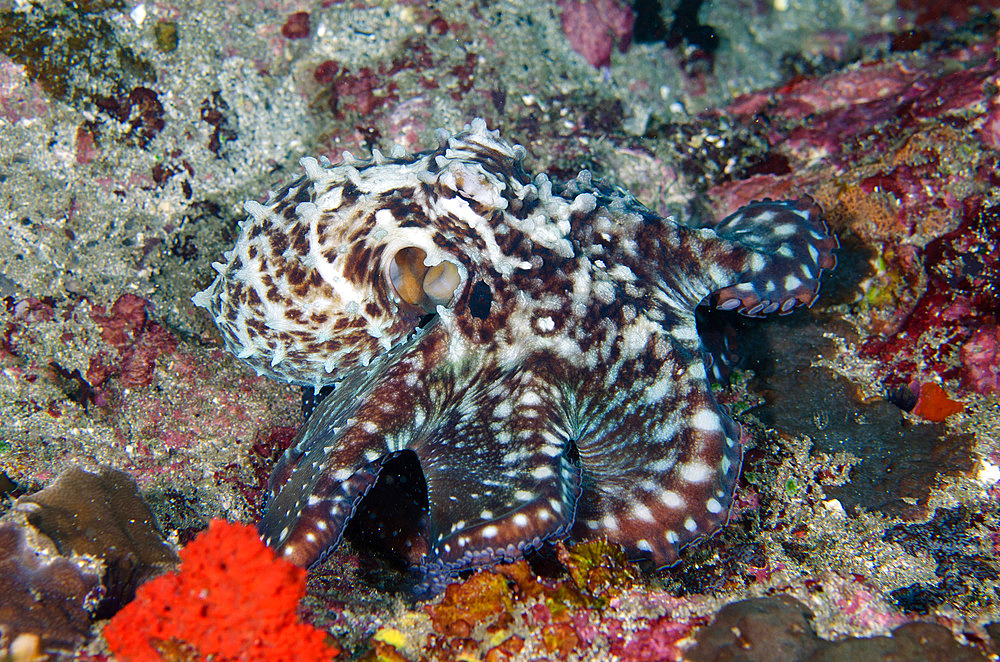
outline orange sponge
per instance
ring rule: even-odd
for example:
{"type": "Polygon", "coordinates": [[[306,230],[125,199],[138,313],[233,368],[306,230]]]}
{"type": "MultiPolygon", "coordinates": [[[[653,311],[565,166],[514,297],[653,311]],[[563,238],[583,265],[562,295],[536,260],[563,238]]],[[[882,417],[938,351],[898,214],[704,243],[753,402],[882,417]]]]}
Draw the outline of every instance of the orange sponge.
{"type": "Polygon", "coordinates": [[[180,552],[180,572],[163,575],[141,586],[134,600],[112,618],[103,633],[112,651],[121,662],[159,662],[166,659],[211,659],[216,662],[233,661],[250,662],[307,661],[332,660],[340,651],[327,641],[325,633],[296,619],[296,606],[305,594],[305,571],[275,556],[260,540],[252,527],[214,519],[208,528],[180,552]]]}
{"type": "Polygon", "coordinates": [[[933,422],[942,422],[949,416],[964,410],[964,404],[951,400],[941,386],[933,382],[926,382],[921,384],[917,401],[911,413],[933,422]]]}

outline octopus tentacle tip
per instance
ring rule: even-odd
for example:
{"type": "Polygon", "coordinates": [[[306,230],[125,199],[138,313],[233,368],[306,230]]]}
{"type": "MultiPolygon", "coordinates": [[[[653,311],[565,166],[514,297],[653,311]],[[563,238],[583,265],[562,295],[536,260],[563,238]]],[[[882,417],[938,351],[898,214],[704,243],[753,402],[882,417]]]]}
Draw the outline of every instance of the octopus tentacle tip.
{"type": "Polygon", "coordinates": [[[583,172],[566,183],[524,171],[525,148],[506,141],[477,117],[456,134],[438,130],[436,148],[410,154],[398,147],[363,162],[345,152],[339,165],[306,157],[301,161],[305,176],[276,191],[265,204],[249,201],[236,246],[215,267],[217,279],[191,300],[212,315],[231,350],[255,372],[307,388],[302,404],[308,420],[272,472],[266,510],[259,527],[263,539],[297,564],[311,566],[338,546],[350,521],[373,518],[389,550],[414,567],[424,590],[433,593],[462,571],[512,560],[550,540],[603,538],[623,546],[631,557],[663,566],[676,562],[685,546],[718,532],[727,523],[742,459],[739,427],[713,397],[708,378],[722,369],[699,339],[695,309],[737,310],[751,316],[783,315],[816,302],[822,272],[835,267],[837,244],[812,197],[748,203],[708,229],[654,213],[626,193],[583,172]]]}

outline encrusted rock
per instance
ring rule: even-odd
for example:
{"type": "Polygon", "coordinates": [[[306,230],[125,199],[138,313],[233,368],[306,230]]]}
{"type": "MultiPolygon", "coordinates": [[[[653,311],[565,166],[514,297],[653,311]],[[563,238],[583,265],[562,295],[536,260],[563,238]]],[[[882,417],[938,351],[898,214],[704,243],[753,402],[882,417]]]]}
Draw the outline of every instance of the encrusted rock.
{"type": "Polygon", "coordinates": [[[69,653],[86,640],[90,630],[92,613],[96,608],[102,594],[100,581],[102,562],[90,557],[65,558],[59,555],[52,541],[25,525],[5,521],[0,523],[0,659],[5,659],[37,637],[36,649],[49,654],[69,653]]]}
{"type": "Polygon", "coordinates": [[[84,555],[103,561],[102,583],[106,589],[98,616],[108,616],[134,597],[135,590],[144,580],[177,562],[179,557],[164,540],[154,515],[139,493],[136,483],[128,474],[105,466],[95,473],[75,467],[65,471],[43,490],[18,500],[11,513],[51,540],[58,554],[65,556],[84,555]]]}

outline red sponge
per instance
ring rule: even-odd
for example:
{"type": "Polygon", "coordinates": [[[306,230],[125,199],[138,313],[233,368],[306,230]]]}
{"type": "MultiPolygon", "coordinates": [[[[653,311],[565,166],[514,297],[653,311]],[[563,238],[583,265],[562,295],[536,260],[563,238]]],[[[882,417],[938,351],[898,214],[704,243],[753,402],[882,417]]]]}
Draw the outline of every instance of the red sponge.
{"type": "Polygon", "coordinates": [[[297,621],[296,606],[305,594],[305,570],[277,558],[259,539],[255,530],[249,526],[214,519],[208,528],[180,552],[180,572],[163,575],[141,586],[134,600],[112,618],[103,633],[112,651],[123,662],[157,662],[169,658],[211,659],[216,662],[233,661],[250,662],[307,661],[332,660],[340,651],[326,642],[325,632],[297,621]]]}

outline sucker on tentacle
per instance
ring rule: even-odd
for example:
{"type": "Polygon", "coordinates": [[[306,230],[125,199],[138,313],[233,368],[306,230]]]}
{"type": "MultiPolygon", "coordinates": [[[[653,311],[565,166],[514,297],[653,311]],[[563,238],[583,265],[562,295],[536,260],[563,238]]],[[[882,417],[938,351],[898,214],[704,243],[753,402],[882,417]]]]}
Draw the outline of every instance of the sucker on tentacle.
{"type": "Polygon", "coordinates": [[[426,483],[427,514],[403,533],[407,558],[435,586],[466,569],[510,560],[553,539],[603,537],[624,546],[631,556],[665,566],[689,543],[713,534],[726,523],[741,462],[740,429],[717,405],[711,393],[694,315],[699,304],[759,317],[815,302],[823,270],[834,268],[836,243],[813,200],[755,202],[740,209],[711,228],[697,228],[653,213],[624,191],[593,180],[586,170],[564,185],[522,170],[525,152],[475,120],[457,135],[438,132],[438,148],[417,154],[376,154],[368,161],[345,157],[339,166],[304,157],[305,174],[262,203],[249,202],[237,245],[217,264],[217,279],[192,300],[212,313],[229,350],[260,374],[331,393],[306,403],[312,413],[271,476],[269,504],[259,527],[264,540],[288,559],[307,567],[338,545],[351,518],[388,463],[415,461],[426,483]]]}

